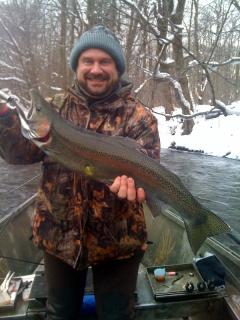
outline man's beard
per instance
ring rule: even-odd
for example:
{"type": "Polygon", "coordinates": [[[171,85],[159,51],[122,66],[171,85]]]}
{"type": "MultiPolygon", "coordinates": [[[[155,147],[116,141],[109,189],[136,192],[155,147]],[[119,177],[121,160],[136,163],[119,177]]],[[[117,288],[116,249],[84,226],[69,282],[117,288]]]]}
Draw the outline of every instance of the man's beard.
{"type": "Polygon", "coordinates": [[[109,80],[110,76],[109,78],[109,75],[105,74],[93,75],[95,74],[86,74],[88,75],[84,76],[84,79],[87,80],[109,80]]]}
{"type": "Polygon", "coordinates": [[[116,87],[119,82],[119,79],[114,79],[110,82],[107,83],[107,85],[103,91],[98,93],[93,91],[88,87],[87,82],[88,80],[92,80],[101,81],[101,80],[105,81],[109,81],[110,77],[109,75],[105,74],[93,75],[95,74],[88,74],[84,76],[84,80],[78,79],[78,81],[81,87],[91,96],[98,99],[106,96],[110,94],[116,87]]]}

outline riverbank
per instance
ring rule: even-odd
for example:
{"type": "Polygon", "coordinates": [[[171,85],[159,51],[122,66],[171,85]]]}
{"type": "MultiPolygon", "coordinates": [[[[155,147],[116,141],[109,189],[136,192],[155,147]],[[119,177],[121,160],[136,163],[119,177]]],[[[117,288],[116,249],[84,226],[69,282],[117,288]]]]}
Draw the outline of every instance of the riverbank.
{"type": "MultiPolygon", "coordinates": [[[[232,159],[240,160],[240,146],[239,142],[240,134],[240,116],[232,114],[225,117],[222,115],[217,118],[205,120],[205,116],[197,116],[194,120],[195,124],[192,133],[186,136],[181,135],[182,131],[182,123],[180,118],[173,118],[167,121],[166,121],[164,116],[159,115],[155,113],[155,115],[158,120],[159,133],[160,135],[162,148],[170,148],[182,151],[187,151],[205,154],[214,156],[231,158],[232,159]]],[[[236,113],[240,112],[240,100],[228,106],[231,111],[236,113]]],[[[199,112],[203,112],[212,108],[208,105],[202,105],[200,106],[196,106],[194,113],[199,112]]],[[[164,107],[158,107],[153,110],[160,113],[164,112],[164,107]]],[[[177,110],[172,114],[177,114],[181,113],[181,110],[177,110]]]]}

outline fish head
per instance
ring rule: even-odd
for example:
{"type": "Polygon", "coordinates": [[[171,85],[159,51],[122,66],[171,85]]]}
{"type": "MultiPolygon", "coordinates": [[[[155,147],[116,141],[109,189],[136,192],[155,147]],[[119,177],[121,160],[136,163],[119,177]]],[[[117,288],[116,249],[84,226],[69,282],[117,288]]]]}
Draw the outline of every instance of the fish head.
{"type": "Polygon", "coordinates": [[[50,112],[51,107],[50,103],[41,96],[39,92],[35,88],[30,90],[31,101],[31,105],[29,109],[22,110],[19,114],[20,119],[21,123],[21,130],[24,137],[32,141],[41,148],[44,144],[48,144],[51,138],[50,136],[51,122],[51,110],[50,112]]]}

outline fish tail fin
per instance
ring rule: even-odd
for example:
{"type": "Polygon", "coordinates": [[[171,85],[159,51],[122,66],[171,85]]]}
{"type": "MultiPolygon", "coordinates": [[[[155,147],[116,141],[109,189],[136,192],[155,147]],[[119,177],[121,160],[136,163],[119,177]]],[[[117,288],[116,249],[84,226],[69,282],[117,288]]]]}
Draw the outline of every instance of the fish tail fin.
{"type": "Polygon", "coordinates": [[[229,232],[231,229],[222,219],[209,210],[203,207],[199,213],[200,216],[204,217],[204,219],[199,219],[202,220],[199,224],[199,221],[191,223],[188,224],[186,221],[184,221],[189,241],[191,247],[195,255],[203,243],[206,239],[206,238],[214,236],[223,233],[229,232]]]}

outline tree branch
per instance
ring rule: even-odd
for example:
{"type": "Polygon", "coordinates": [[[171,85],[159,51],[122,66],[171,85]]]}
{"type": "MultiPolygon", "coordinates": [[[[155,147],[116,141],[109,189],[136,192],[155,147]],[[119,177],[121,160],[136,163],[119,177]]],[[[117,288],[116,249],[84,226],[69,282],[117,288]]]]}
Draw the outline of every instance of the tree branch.
{"type": "Polygon", "coordinates": [[[217,112],[217,116],[220,116],[222,114],[220,111],[216,112],[218,111],[213,112],[213,109],[212,109],[208,111],[195,113],[191,115],[177,114],[171,115],[173,114],[167,114],[158,112],[153,109],[151,109],[152,112],[159,115],[163,116],[167,119],[174,118],[191,119],[192,119],[198,116],[209,115],[215,115],[217,112]]]}
{"type": "Polygon", "coordinates": [[[233,0],[232,2],[235,7],[236,7],[239,12],[240,12],[240,5],[238,1],[237,0],[233,0]]]}
{"type": "Polygon", "coordinates": [[[219,39],[221,35],[221,33],[223,29],[225,23],[227,19],[228,14],[230,10],[231,6],[233,2],[233,0],[232,0],[229,5],[228,9],[226,13],[223,21],[219,31],[213,47],[207,62],[207,65],[211,59],[213,55],[219,39]]]}
{"type": "MultiPolygon", "coordinates": [[[[160,36],[160,32],[155,28],[153,26],[148,20],[142,13],[133,1],[129,0],[122,0],[123,2],[132,8],[135,9],[141,21],[142,21],[148,26],[149,30],[156,38],[161,44],[164,43],[174,43],[174,39],[162,39],[160,36]]],[[[208,69],[204,62],[200,61],[195,55],[182,44],[181,45],[182,49],[188,53],[192,58],[198,62],[205,72],[212,94],[212,105],[216,105],[215,91],[212,83],[208,69]]]]}
{"type": "Polygon", "coordinates": [[[0,19],[0,23],[2,26],[2,27],[9,37],[12,42],[12,43],[14,46],[19,55],[22,56],[26,57],[26,56],[21,50],[17,42],[10,32],[9,31],[7,27],[5,25],[1,18],[0,19]]]}

